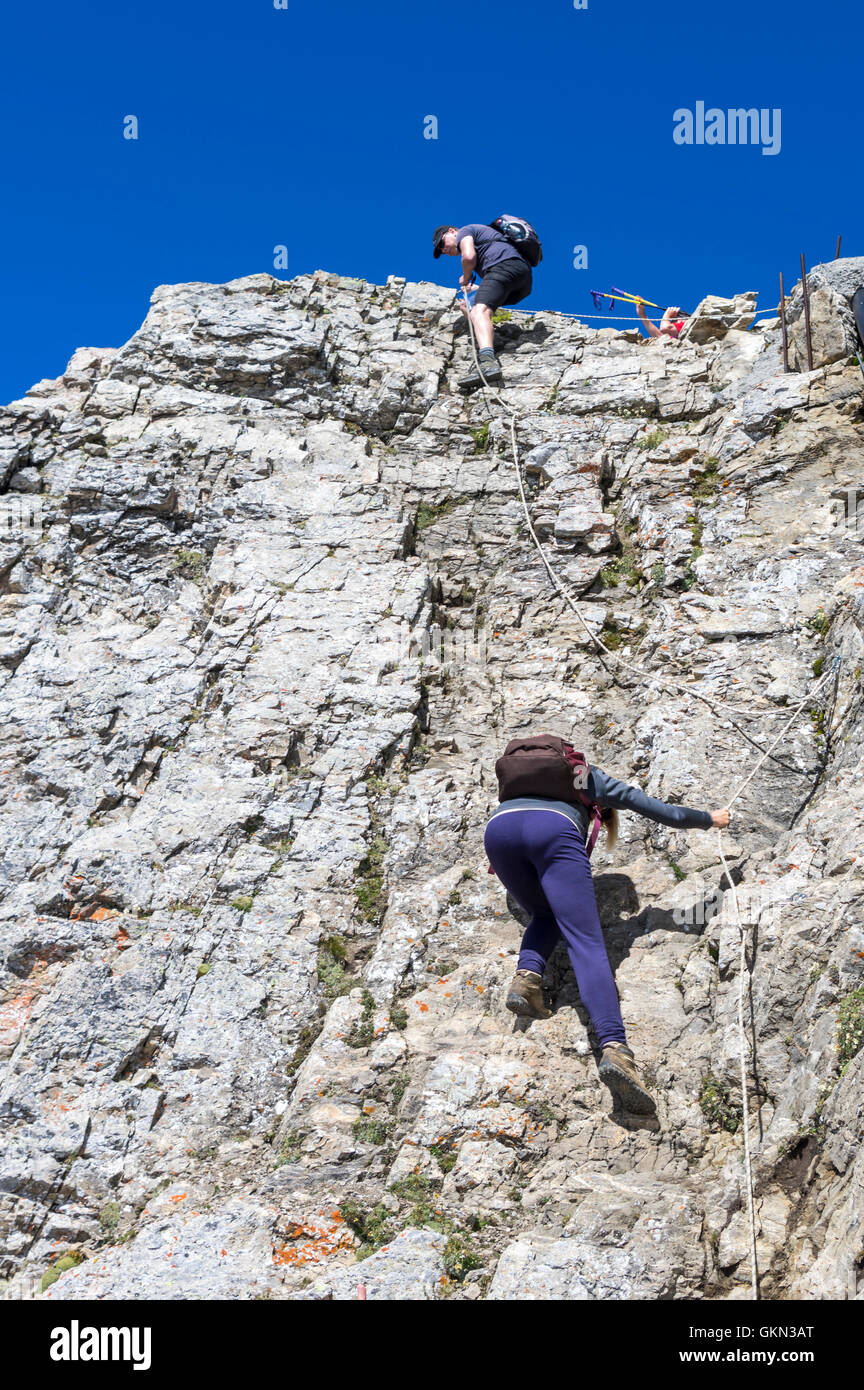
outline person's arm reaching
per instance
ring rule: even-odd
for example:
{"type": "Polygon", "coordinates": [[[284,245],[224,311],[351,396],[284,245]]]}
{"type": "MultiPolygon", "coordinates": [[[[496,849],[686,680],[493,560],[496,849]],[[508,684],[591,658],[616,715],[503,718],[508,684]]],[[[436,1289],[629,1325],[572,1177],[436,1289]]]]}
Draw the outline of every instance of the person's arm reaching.
{"type": "Polygon", "coordinates": [[[477,256],[473,236],[467,235],[460,241],[460,251],[462,258],[462,275],[460,283],[466,286],[470,284],[476,268],[477,256]]]}
{"type": "Polygon", "coordinates": [[[605,806],[632,811],[658,823],[679,828],[722,828],[729,824],[729,811],[725,810],[710,812],[671,804],[648,796],[639,789],[611,777],[598,768],[591,766],[586,789],[587,795],[601,807],[605,806]]]}
{"type": "Polygon", "coordinates": [[[646,315],[643,301],[638,300],[636,306],[638,315],[647,330],[650,337],[658,337],[663,336],[660,331],[646,315]]]}

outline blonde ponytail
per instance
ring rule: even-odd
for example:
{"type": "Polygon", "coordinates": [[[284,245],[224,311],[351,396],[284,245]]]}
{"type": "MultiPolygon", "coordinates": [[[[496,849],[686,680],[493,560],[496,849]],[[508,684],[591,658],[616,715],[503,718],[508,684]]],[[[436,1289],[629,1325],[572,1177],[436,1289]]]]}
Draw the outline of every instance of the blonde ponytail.
{"type": "Polygon", "coordinates": [[[606,807],[600,809],[601,820],[604,826],[606,833],[606,848],[611,851],[615,847],[618,838],[619,820],[617,808],[606,807]]]}

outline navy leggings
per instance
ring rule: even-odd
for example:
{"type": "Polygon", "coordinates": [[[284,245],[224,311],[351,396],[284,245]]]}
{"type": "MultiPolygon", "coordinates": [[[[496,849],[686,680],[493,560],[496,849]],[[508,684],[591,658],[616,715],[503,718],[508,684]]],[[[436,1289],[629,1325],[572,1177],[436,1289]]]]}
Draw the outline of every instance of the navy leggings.
{"type": "Polygon", "coordinates": [[[523,938],[517,967],[542,974],[559,937],[563,936],[582,1000],[588,1012],[601,1047],[612,1041],[627,1042],[617,993],[602,934],[591,872],[583,838],[578,828],[561,812],[524,808],[498,814],[486,825],[485,848],[491,867],[516,900],[532,916],[523,938]]]}

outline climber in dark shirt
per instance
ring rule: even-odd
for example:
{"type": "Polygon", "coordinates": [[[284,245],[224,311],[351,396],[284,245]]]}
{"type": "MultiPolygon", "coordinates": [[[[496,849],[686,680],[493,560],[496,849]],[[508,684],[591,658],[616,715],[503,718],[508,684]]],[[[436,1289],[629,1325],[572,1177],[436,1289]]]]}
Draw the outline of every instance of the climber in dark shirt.
{"type": "MultiPolygon", "coordinates": [[[[462,257],[462,275],[459,283],[466,289],[477,273],[482,279],[470,315],[477,340],[479,359],[486,382],[499,382],[502,378],[502,370],[494,352],[493,312],[505,304],[516,304],[528,296],[532,289],[532,269],[512,242],[495,229],[484,224],[467,224],[458,229],[451,225],[438,226],[433,235],[433,253],[436,259],[442,254],[462,257]]],[[[460,386],[467,388],[483,384],[480,375],[475,371],[461,381],[460,386]]]]}
{"type": "MultiPolygon", "coordinates": [[[[501,801],[487,822],[484,842],[490,866],[518,903],[532,915],[522,940],[516,974],[507,992],[506,1007],[519,1015],[541,1019],[551,1016],[542,995],[542,976],[557,941],[563,935],[583,1003],[589,1013],[601,1050],[600,1077],[633,1113],[651,1113],[657,1106],[639,1073],[627,1042],[618,997],[601,930],[586,843],[590,811],[581,803],[533,797],[517,797],[501,801]]],[[[729,810],[697,810],[660,801],[590,765],[585,793],[599,807],[611,848],[617,833],[617,810],[629,810],[661,824],[680,828],[724,828],[730,822],[729,810]]]]}

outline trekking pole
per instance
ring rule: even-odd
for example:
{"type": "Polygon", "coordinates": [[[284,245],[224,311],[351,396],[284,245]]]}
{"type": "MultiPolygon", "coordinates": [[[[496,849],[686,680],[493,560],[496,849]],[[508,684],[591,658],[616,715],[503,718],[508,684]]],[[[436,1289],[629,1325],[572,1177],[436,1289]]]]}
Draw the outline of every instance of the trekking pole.
{"type": "Polygon", "coordinates": [[[837,239],[835,259],[840,259],[840,251],[842,239],[842,234],[837,239]]]}

